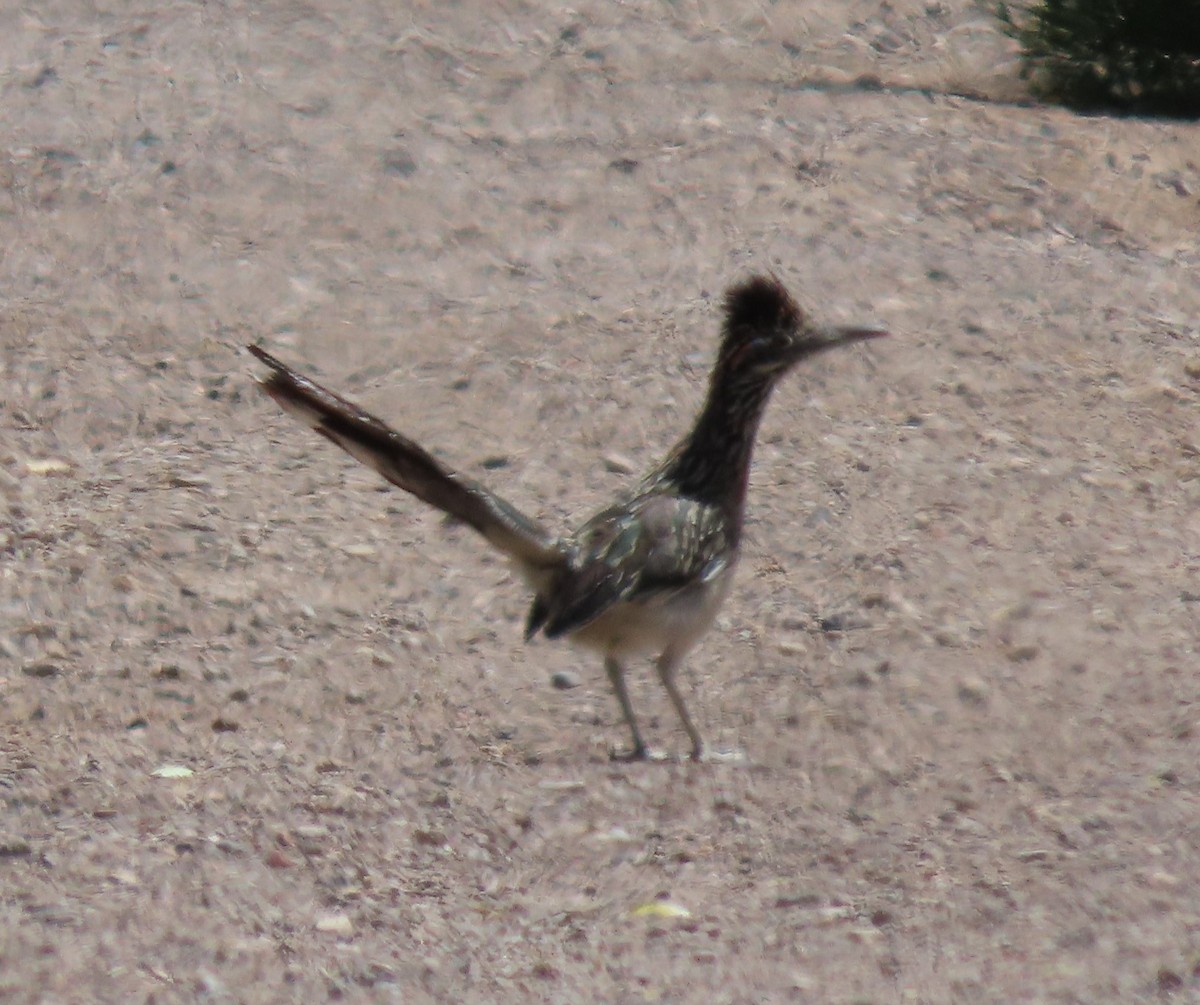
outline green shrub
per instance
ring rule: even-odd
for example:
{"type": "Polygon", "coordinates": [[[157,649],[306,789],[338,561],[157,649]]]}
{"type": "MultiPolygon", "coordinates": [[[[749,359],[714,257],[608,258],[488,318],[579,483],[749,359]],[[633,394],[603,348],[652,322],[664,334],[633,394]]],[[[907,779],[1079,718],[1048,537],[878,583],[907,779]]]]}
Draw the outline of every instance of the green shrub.
{"type": "Polygon", "coordinates": [[[1036,4],[999,4],[997,13],[1007,32],[1021,43],[1024,61],[1023,76],[1032,76],[1038,96],[1085,110],[1113,109],[1126,112],[1200,117],[1200,0],[1044,0],[1036,4]]]}

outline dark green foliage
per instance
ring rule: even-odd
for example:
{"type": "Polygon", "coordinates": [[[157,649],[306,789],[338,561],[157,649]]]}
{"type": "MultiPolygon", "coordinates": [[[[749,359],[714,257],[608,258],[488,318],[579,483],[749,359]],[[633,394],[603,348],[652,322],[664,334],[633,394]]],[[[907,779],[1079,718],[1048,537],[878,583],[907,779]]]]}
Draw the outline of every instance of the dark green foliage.
{"type": "Polygon", "coordinates": [[[1022,43],[1026,76],[1033,75],[1039,96],[1082,109],[1200,117],[1200,0],[1043,0],[1036,4],[999,4],[997,12],[1008,33],[1022,43]]]}

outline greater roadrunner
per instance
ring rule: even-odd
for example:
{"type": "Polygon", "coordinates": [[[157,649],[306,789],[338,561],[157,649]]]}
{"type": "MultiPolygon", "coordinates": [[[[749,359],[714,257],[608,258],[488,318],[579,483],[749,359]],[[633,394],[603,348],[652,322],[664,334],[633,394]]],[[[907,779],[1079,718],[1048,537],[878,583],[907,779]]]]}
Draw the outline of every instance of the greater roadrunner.
{"type": "Polygon", "coordinates": [[[752,450],[764,408],[775,384],[796,362],[828,349],[883,335],[882,331],[858,327],[823,327],[810,323],[776,277],[755,277],[730,288],[725,295],[723,333],[704,404],[692,428],[657,466],[628,492],[567,536],[557,538],[485,487],[447,467],[421,447],[350,402],[297,373],[256,345],[247,349],[271,369],[260,385],[283,409],[398,486],[470,526],[511,559],[535,594],[524,631],[527,641],[540,631],[552,639],[563,637],[599,650],[633,741],[629,759],[649,757],[626,687],[623,659],[640,651],[657,654],[657,673],[690,739],[692,759],[703,757],[704,743],[686,708],[675,678],[683,659],[710,626],[729,589],[740,546],[752,450]]]}

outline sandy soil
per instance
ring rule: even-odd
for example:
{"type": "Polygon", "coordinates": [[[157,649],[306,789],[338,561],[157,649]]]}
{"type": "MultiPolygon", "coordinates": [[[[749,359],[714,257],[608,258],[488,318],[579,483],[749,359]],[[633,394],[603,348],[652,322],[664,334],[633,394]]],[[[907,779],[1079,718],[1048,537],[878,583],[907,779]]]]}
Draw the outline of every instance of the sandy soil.
{"type": "MultiPolygon", "coordinates": [[[[1200,127],[1021,107],[1012,46],[972,2],[706,3],[202,3],[13,4],[1,11],[0,285],[0,717],[0,999],[13,1002],[518,1002],[1121,1003],[1200,1000],[1200,425],[1200,127]],[[701,397],[724,285],[770,267],[821,317],[886,324],[894,339],[824,359],[783,386],[767,416],[753,474],[749,541],[734,596],[683,677],[693,711],[712,740],[746,750],[744,765],[613,764],[607,750],[626,739],[600,669],[588,654],[519,639],[526,597],[500,560],[284,417],[253,389],[247,340],[308,368],[556,527],[587,514],[671,443],[701,397]],[[556,671],[578,675],[579,688],[552,688],[556,671]]],[[[639,668],[633,690],[653,743],[683,753],[687,744],[651,675],[639,668]]]]}

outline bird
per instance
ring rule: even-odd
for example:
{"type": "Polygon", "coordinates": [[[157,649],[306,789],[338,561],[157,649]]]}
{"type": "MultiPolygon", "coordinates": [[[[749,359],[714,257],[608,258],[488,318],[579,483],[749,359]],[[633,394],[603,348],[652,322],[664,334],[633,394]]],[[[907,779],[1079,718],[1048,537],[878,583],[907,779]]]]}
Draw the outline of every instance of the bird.
{"type": "Polygon", "coordinates": [[[757,432],[772,390],[798,363],[829,350],[889,334],[874,327],[817,325],[803,312],[775,274],[758,274],[731,285],[725,292],[720,338],[704,401],[691,427],[659,463],[629,489],[568,534],[555,535],[484,485],[458,472],[377,417],[294,370],[256,344],[246,348],[269,369],[258,385],[285,411],[400,488],[476,531],[495,549],[507,556],[533,593],[524,633],[527,642],[539,633],[598,651],[633,744],[625,751],[609,750],[614,760],[643,760],[660,757],[645,742],[626,684],[626,663],[634,655],[652,655],[659,679],[689,739],[691,760],[717,759],[722,755],[708,750],[680,692],[677,675],[686,658],[712,624],[728,594],[742,544],[750,468],[757,432]]]}

